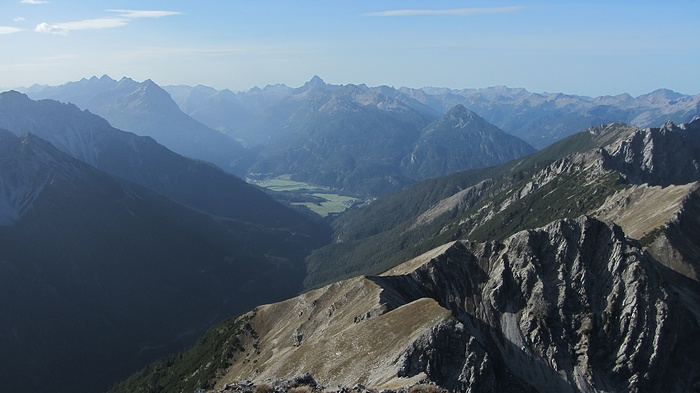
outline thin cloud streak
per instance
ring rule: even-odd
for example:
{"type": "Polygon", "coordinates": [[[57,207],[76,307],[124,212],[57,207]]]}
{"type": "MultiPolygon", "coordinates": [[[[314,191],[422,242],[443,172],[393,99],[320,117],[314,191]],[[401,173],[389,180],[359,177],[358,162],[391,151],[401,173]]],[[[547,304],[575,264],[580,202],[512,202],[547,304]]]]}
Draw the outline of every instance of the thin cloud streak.
{"type": "Polygon", "coordinates": [[[525,8],[524,6],[508,6],[504,7],[472,8],[446,9],[442,10],[412,9],[389,10],[387,11],[375,12],[363,14],[364,16],[379,17],[397,17],[420,16],[441,16],[445,15],[458,16],[469,16],[481,14],[505,14],[519,11],[525,8]]]}
{"type": "Polygon", "coordinates": [[[179,15],[183,13],[174,11],[152,10],[135,10],[113,9],[109,9],[106,11],[111,12],[118,14],[119,17],[131,19],[142,18],[159,18],[168,16],[179,15]]]}
{"type": "Polygon", "coordinates": [[[48,4],[49,2],[50,1],[42,0],[21,0],[20,3],[27,4],[48,4]]]}
{"type": "Polygon", "coordinates": [[[25,21],[26,19],[26,18],[19,16],[21,17],[17,17],[13,18],[13,21],[18,23],[21,22],[25,21]]]}
{"type": "Polygon", "coordinates": [[[0,26],[0,35],[11,34],[19,32],[23,31],[21,30],[23,29],[7,26],[0,26]]]}
{"type": "Polygon", "coordinates": [[[71,31],[80,30],[85,30],[104,29],[121,27],[128,24],[128,20],[124,19],[110,18],[103,18],[101,19],[92,19],[74,22],[61,23],[52,25],[45,22],[38,25],[35,29],[35,31],[43,33],[50,33],[64,35],[71,31]]]}
{"type": "Polygon", "coordinates": [[[45,22],[36,26],[35,30],[36,32],[57,34],[62,35],[67,35],[69,31],[82,30],[88,30],[117,28],[127,25],[131,20],[141,18],[158,18],[181,14],[180,12],[170,11],[131,10],[106,10],[110,12],[118,13],[118,17],[101,18],[91,19],[81,21],[51,24],[45,22]]]}

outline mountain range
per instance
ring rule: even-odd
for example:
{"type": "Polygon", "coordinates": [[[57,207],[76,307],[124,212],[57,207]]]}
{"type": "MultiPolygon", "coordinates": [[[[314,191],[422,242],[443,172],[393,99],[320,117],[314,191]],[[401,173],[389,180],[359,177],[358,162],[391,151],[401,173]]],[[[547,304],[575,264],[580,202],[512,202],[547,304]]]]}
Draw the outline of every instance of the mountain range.
{"type": "MultiPolygon", "coordinates": [[[[499,86],[477,89],[457,89],[430,87],[416,88],[368,87],[364,85],[330,85],[315,77],[306,85],[323,86],[328,90],[339,92],[351,88],[366,91],[365,96],[388,97],[417,111],[437,118],[459,104],[476,113],[490,123],[540,149],[577,132],[597,125],[619,122],[641,127],[659,127],[669,119],[677,123],[689,122],[699,111],[700,95],[685,95],[666,89],[660,89],[635,97],[625,93],[612,96],[590,97],[560,93],[535,93],[522,88],[499,86]]],[[[295,95],[295,89],[282,85],[270,85],[263,88],[254,88],[245,92],[218,91],[208,87],[169,86],[165,87],[185,113],[214,128],[246,141],[245,130],[251,127],[247,124],[275,104],[295,95]]],[[[380,106],[388,105],[378,99],[380,106]]]]}
{"type": "Polygon", "coordinates": [[[635,98],[625,94],[592,98],[558,93],[531,93],[526,90],[501,87],[470,89],[368,87],[364,85],[331,85],[316,76],[297,89],[278,84],[236,93],[203,86],[158,86],[151,79],[140,83],[126,77],[118,81],[105,75],[57,86],[35,86],[25,90],[34,99],[48,98],[71,103],[104,117],[115,127],[152,137],[172,150],[187,156],[211,162],[227,171],[257,179],[288,175],[294,180],[336,188],[339,192],[372,197],[403,189],[425,179],[448,175],[458,171],[503,163],[534,150],[508,133],[539,149],[586,128],[618,121],[641,127],[660,126],[667,120],[687,123],[700,108],[700,96],[689,96],[662,89],[635,98]],[[433,132],[437,122],[449,122],[449,112],[458,106],[466,108],[478,122],[464,121],[454,134],[433,132]],[[443,162],[416,163],[420,157],[440,158],[443,162]]]}
{"type": "Polygon", "coordinates": [[[104,119],[74,106],[50,100],[34,101],[17,92],[0,93],[0,274],[2,278],[0,340],[3,369],[0,373],[0,391],[57,391],[90,392],[106,390],[114,382],[157,358],[185,348],[215,322],[264,302],[284,299],[301,291],[305,273],[304,256],[330,240],[326,225],[274,201],[265,192],[210,164],[180,156],[150,139],[112,128],[104,119]]]}
{"type": "Polygon", "coordinates": [[[26,92],[34,99],[52,99],[67,103],[71,103],[82,109],[86,109],[108,120],[114,127],[143,136],[149,136],[173,151],[189,157],[210,162],[231,173],[243,175],[250,159],[248,151],[237,142],[193,119],[182,112],[166,91],[150,80],[139,82],[125,77],[117,81],[105,75],[100,78],[94,77],[58,86],[36,86],[26,92]]]}
{"type": "Polygon", "coordinates": [[[632,391],[691,391],[700,385],[697,336],[700,332],[700,236],[700,116],[683,125],[667,122],[661,127],[643,129],[619,123],[590,128],[531,155],[500,166],[466,172],[427,181],[340,216],[335,223],[334,244],[317,250],[309,261],[307,285],[334,282],[286,301],[258,307],[213,329],[188,352],[140,372],[111,391],[123,392],[145,387],[144,381],[155,381],[146,392],[204,388],[217,392],[276,387],[286,391],[300,385],[307,389],[370,389],[398,391],[414,386],[423,389],[459,391],[555,392],[632,391]]]}
{"type": "Polygon", "coordinates": [[[290,175],[293,180],[331,187],[345,193],[372,197],[405,188],[420,180],[474,167],[497,164],[533,151],[526,143],[491,126],[474,114],[462,111],[463,118],[458,120],[452,112],[442,123],[455,121],[461,123],[451,131],[436,132],[434,123],[441,117],[440,113],[387,87],[372,88],[362,85],[331,86],[316,77],[295,90],[280,85],[251,91],[244,101],[229,91],[218,92],[202,86],[188,90],[181,85],[170,89],[181,105],[213,128],[202,129],[203,125],[183,113],[168,93],[149,80],[139,83],[127,78],[117,81],[105,76],[53,87],[35,87],[26,91],[33,98],[49,98],[71,103],[104,117],[117,127],[143,135],[148,135],[175,151],[191,157],[206,160],[234,173],[245,174],[256,179],[290,175]],[[243,152],[231,148],[216,154],[201,149],[196,152],[190,149],[196,146],[229,146],[221,143],[220,138],[229,139],[230,144],[240,142],[248,148],[243,152]],[[177,144],[184,141],[188,149],[177,144]]]}
{"type": "Polygon", "coordinates": [[[49,94],[66,104],[51,99],[32,99],[16,91],[0,93],[0,391],[212,392],[240,391],[690,391],[700,386],[700,118],[696,98],[663,90],[640,97],[587,97],[541,94],[501,87],[477,90],[419,89],[327,84],[316,76],[299,89],[276,84],[247,92],[218,91],[204,86],[161,87],[150,81],[116,80],[103,76],[55,87],[36,86],[26,91],[34,98],[49,94]],[[337,191],[378,198],[324,221],[274,201],[269,193],[247,183],[234,173],[260,178],[288,174],[292,179],[334,187],[337,191]],[[177,153],[158,141],[177,135],[198,149],[177,153]],[[538,151],[512,134],[530,132],[539,138],[538,151]],[[112,385],[157,358],[161,358],[120,383],[112,385]],[[219,159],[208,144],[220,142],[219,159]],[[112,126],[133,123],[127,132],[112,126]],[[605,119],[630,121],[597,123],[605,119]]]}

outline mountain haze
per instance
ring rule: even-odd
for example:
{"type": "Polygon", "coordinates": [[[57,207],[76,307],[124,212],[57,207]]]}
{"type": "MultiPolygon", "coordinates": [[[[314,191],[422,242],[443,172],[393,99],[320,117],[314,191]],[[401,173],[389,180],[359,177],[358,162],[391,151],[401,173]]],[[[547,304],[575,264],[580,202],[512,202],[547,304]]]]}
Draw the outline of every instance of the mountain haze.
{"type": "Polygon", "coordinates": [[[684,95],[665,89],[661,89],[635,97],[625,94],[611,96],[589,97],[558,93],[533,93],[521,88],[509,88],[502,85],[487,88],[475,89],[424,88],[420,89],[402,88],[398,90],[437,111],[444,112],[455,105],[460,104],[477,113],[489,122],[506,131],[521,138],[538,149],[542,148],[586,128],[614,122],[622,122],[641,127],[658,127],[670,119],[677,123],[688,123],[700,110],[700,95],[684,95]]]}
{"type": "Polygon", "coordinates": [[[59,149],[78,159],[106,172],[159,192],[181,203],[214,215],[245,221],[253,224],[277,228],[284,228],[323,238],[325,227],[281,205],[257,188],[248,184],[241,179],[204,162],[193,160],[172,152],[148,137],[142,137],[113,128],[103,119],[87,111],[82,111],[72,104],[64,104],[51,100],[33,101],[23,94],[15,92],[0,93],[0,127],[10,130],[18,136],[30,132],[51,142],[59,149]]]}
{"type": "Polygon", "coordinates": [[[200,123],[183,113],[165,90],[150,80],[139,82],[125,77],[118,81],[112,79],[105,75],[100,78],[94,77],[58,86],[41,87],[29,90],[28,94],[34,99],[51,99],[74,104],[82,109],[86,109],[106,119],[116,128],[154,138],[157,142],[182,155],[210,162],[229,172],[243,175],[250,158],[249,153],[239,143],[200,123]]]}

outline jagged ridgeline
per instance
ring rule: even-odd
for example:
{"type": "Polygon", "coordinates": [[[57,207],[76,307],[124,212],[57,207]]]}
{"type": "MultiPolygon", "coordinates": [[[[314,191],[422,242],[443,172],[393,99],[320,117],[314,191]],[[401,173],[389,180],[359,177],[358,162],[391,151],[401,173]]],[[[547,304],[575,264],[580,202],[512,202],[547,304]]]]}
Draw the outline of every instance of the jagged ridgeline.
{"type": "Polygon", "coordinates": [[[470,171],[422,183],[413,189],[383,198],[365,208],[339,217],[336,228],[337,243],[317,251],[311,259],[309,277],[322,270],[330,281],[344,275],[353,276],[280,303],[262,306],[210,332],[189,352],[143,371],[113,390],[178,391],[184,386],[221,391],[277,383],[311,371],[320,389],[359,385],[395,390],[426,382],[454,391],[556,392],[619,391],[691,391],[700,385],[700,292],[700,117],[687,124],[645,129],[616,124],[589,129],[527,157],[499,167],[470,171]],[[221,343],[211,352],[204,350],[213,341],[221,343]]]}

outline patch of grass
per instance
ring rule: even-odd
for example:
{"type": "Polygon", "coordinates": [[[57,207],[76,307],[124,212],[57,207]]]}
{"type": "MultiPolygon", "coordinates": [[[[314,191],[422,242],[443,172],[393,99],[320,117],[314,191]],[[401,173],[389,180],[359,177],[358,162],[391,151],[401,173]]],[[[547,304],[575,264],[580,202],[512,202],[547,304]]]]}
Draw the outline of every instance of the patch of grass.
{"type": "Polygon", "coordinates": [[[311,195],[321,200],[320,202],[312,202],[292,203],[295,205],[300,205],[305,206],[312,211],[321,216],[324,217],[328,216],[332,214],[337,214],[341,213],[349,208],[359,201],[361,201],[357,198],[329,193],[315,193],[311,195]]]}
{"type": "Polygon", "coordinates": [[[279,198],[294,206],[303,206],[322,217],[326,217],[330,215],[340,214],[362,200],[355,197],[336,193],[332,188],[291,180],[289,175],[283,175],[273,178],[264,180],[252,181],[251,182],[274,193],[282,193],[287,195],[283,198],[279,198]]]}

